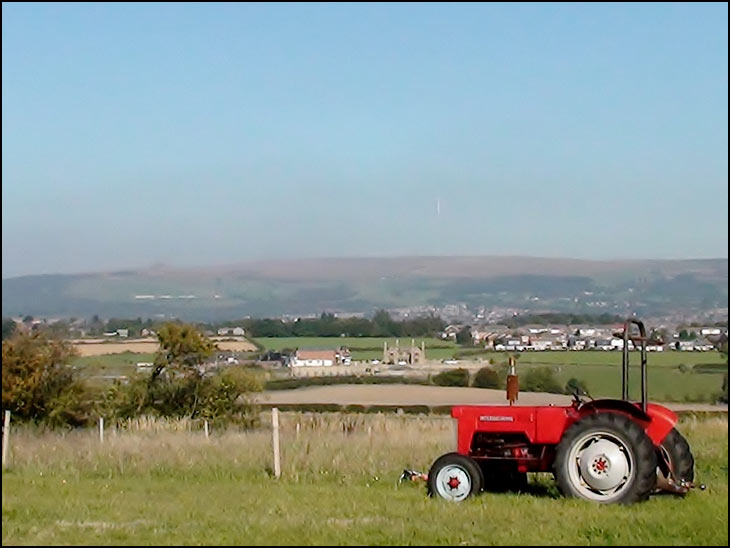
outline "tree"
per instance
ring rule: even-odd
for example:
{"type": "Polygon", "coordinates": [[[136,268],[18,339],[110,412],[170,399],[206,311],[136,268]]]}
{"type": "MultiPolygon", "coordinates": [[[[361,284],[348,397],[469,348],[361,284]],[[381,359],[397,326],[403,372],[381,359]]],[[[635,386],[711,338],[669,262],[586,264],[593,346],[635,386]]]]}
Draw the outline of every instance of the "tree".
{"type": "Polygon", "coordinates": [[[402,332],[401,325],[393,320],[387,311],[382,309],[377,311],[373,318],[374,330],[374,336],[385,337],[394,336],[396,337],[401,336],[402,332]]]}
{"type": "MultiPolygon", "coordinates": [[[[722,392],[719,399],[722,403],[728,403],[728,375],[729,374],[725,373],[723,379],[722,388],[722,392]]],[[[728,348],[727,341],[725,341],[724,346],[721,347],[720,352],[727,364],[728,358],[728,348]]]]}
{"type": "Polygon", "coordinates": [[[467,345],[471,346],[473,344],[473,340],[470,326],[466,326],[457,332],[456,337],[456,342],[462,345],[467,345]]]}
{"type": "Polygon", "coordinates": [[[81,394],[81,390],[74,377],[73,369],[68,363],[70,358],[76,354],[73,348],[68,342],[52,339],[42,332],[25,333],[19,332],[9,339],[2,341],[2,409],[9,410],[20,420],[42,421],[51,418],[60,422],[76,423],[78,418],[66,417],[66,409],[75,406],[81,394]]]}
{"type": "Polygon", "coordinates": [[[586,382],[573,377],[571,377],[567,382],[565,386],[565,394],[572,394],[577,391],[579,395],[582,394],[589,394],[588,388],[586,382]]]}
{"type": "Polygon", "coordinates": [[[468,370],[463,368],[460,368],[447,371],[444,371],[433,377],[434,384],[441,386],[469,386],[469,380],[470,376],[468,370]]]}
{"type": "Polygon", "coordinates": [[[117,386],[107,394],[107,400],[113,401],[107,405],[111,408],[118,407],[122,416],[129,416],[149,411],[166,416],[196,416],[203,382],[203,363],[215,350],[214,344],[194,326],[189,324],[167,323],[158,327],[157,334],[160,347],[154,358],[154,368],[149,378],[135,381],[126,389],[122,390],[117,386]]]}
{"type": "Polygon", "coordinates": [[[15,321],[10,318],[2,318],[2,339],[3,341],[9,338],[16,331],[17,327],[15,321]]]}
{"type": "Polygon", "coordinates": [[[203,417],[213,419],[238,419],[249,425],[254,421],[251,403],[248,399],[249,393],[262,390],[261,383],[257,376],[244,368],[227,368],[222,373],[208,374],[204,366],[205,361],[212,356],[216,349],[215,345],[193,325],[172,323],[162,325],[157,331],[160,348],[154,359],[155,367],[150,377],[142,382],[135,380],[127,389],[117,386],[108,392],[106,402],[108,408],[117,410],[118,416],[123,417],[149,411],[164,416],[176,416],[203,417]],[[135,401],[137,405],[129,405],[135,401]]]}
{"type": "Polygon", "coordinates": [[[500,380],[500,376],[496,370],[490,367],[485,367],[478,370],[473,381],[473,386],[479,388],[493,388],[491,389],[503,388],[505,383],[500,380]]]}
{"type": "Polygon", "coordinates": [[[152,380],[158,377],[162,371],[166,369],[171,373],[184,376],[199,376],[201,364],[215,352],[215,345],[194,326],[189,324],[167,323],[158,328],[157,335],[160,347],[154,358],[155,368],[152,375],[152,380]]]}
{"type": "Polygon", "coordinates": [[[563,393],[563,390],[550,367],[536,367],[529,369],[525,377],[524,390],[528,392],[534,392],[563,393]]]}
{"type": "Polygon", "coordinates": [[[691,340],[694,338],[692,334],[689,333],[686,329],[682,329],[679,334],[679,339],[683,341],[691,340]]]}

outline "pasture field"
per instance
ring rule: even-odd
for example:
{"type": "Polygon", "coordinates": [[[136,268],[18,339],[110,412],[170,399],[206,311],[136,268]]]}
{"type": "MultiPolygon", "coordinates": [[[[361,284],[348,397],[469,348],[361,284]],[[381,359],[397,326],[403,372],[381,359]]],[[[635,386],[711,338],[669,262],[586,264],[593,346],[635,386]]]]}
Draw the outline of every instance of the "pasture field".
{"type": "MultiPolygon", "coordinates": [[[[344,346],[352,350],[362,349],[378,351],[382,358],[383,343],[387,342],[389,348],[395,347],[397,339],[384,337],[263,337],[253,339],[264,348],[268,350],[275,350],[305,348],[335,348],[344,346]]],[[[455,342],[448,340],[443,340],[435,338],[421,338],[403,337],[398,340],[401,348],[410,347],[412,339],[419,348],[424,341],[426,348],[427,356],[430,348],[460,348],[455,342]]]]}
{"type": "MultiPolygon", "coordinates": [[[[524,352],[518,353],[517,364],[568,365],[607,365],[621,367],[622,356],[620,351],[543,351],[541,352],[524,352]]],[[[697,364],[727,364],[718,351],[697,352],[663,351],[665,352],[647,352],[647,361],[649,370],[658,367],[678,367],[681,363],[691,367],[697,364]]],[[[506,361],[506,354],[501,352],[493,352],[479,355],[483,358],[493,358],[498,361],[506,361]]],[[[630,352],[630,362],[631,366],[640,364],[640,352],[630,352]]]]}
{"type": "Polygon", "coordinates": [[[152,422],[144,430],[121,430],[99,443],[97,432],[41,433],[17,428],[11,439],[11,467],[2,474],[2,533],[3,545],[426,545],[728,545],[728,418],[684,418],[677,427],[688,439],[696,459],[696,479],[707,484],[707,491],[693,491],[684,499],[664,495],[630,507],[602,505],[560,497],[550,474],[533,475],[526,494],[486,493],[460,504],[427,498],[423,482],[397,483],[404,467],[427,472],[435,458],[453,449],[453,421],[440,417],[284,413],[281,417],[282,475],[277,481],[271,477],[271,433],[266,427],[250,432],[213,432],[207,441],[201,431],[156,429],[152,422]]]}
{"type": "MultiPolygon", "coordinates": [[[[716,352],[695,353],[691,352],[666,352],[648,354],[648,378],[649,396],[651,400],[670,402],[712,401],[721,388],[724,374],[727,370],[727,362],[716,352]],[[698,372],[692,368],[703,363],[717,368],[716,372],[698,372]]],[[[564,386],[569,379],[574,377],[586,383],[592,397],[616,397],[620,395],[621,385],[620,372],[621,354],[617,352],[527,352],[519,354],[517,368],[521,378],[533,366],[551,366],[560,385],[564,386]]],[[[136,370],[136,362],[152,362],[153,354],[126,353],[76,357],[70,362],[79,369],[82,377],[132,375],[136,370]]],[[[459,360],[457,364],[449,366],[439,363],[408,369],[404,373],[410,376],[421,376],[426,383],[427,376],[458,367],[468,367],[473,375],[477,369],[486,365],[489,358],[498,363],[506,362],[506,354],[494,352],[480,356],[481,360],[459,360]]],[[[630,376],[631,398],[640,397],[639,354],[632,354],[630,376]]],[[[443,353],[449,357],[457,347],[427,350],[427,357],[437,359],[435,353],[443,353]]],[[[381,357],[383,352],[371,351],[359,351],[363,353],[372,353],[374,357],[381,357]]],[[[363,373],[354,367],[349,374],[363,373]]],[[[386,339],[361,339],[361,341],[381,341],[386,339]]],[[[299,339],[271,339],[281,341],[294,341],[299,339]]],[[[359,359],[357,351],[353,351],[354,358],[359,359]]],[[[305,339],[311,341],[331,339],[305,339]]],[[[281,348],[287,346],[283,342],[281,348]]]]}
{"type": "Polygon", "coordinates": [[[82,378],[101,375],[106,376],[132,376],[136,371],[136,364],[139,362],[152,362],[154,358],[154,353],[139,353],[126,352],[117,354],[84,356],[77,356],[71,360],[71,365],[75,366],[79,372],[82,378]]]}

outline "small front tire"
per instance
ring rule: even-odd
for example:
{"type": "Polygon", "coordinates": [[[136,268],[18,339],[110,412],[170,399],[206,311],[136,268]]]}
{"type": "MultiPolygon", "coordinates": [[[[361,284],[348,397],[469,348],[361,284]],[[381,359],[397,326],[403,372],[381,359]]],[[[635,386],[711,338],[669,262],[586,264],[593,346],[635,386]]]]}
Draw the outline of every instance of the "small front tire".
{"type": "Polygon", "coordinates": [[[478,494],[482,490],[483,480],[481,469],[474,460],[458,453],[448,453],[438,458],[431,467],[428,476],[428,494],[432,497],[437,496],[452,502],[460,502],[471,496],[478,494]]]}

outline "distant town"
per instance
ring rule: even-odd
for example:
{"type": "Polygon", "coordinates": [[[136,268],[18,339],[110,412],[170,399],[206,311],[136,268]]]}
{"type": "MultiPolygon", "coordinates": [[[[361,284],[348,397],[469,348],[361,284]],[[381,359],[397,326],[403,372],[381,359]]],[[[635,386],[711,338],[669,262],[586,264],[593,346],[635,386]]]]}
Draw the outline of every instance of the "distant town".
{"type": "MultiPolygon", "coordinates": [[[[439,347],[438,341],[452,344],[456,348],[485,352],[620,351],[623,347],[622,331],[624,318],[616,315],[569,314],[552,312],[538,313],[508,309],[470,311],[467,306],[457,304],[441,308],[421,307],[377,311],[370,319],[364,314],[321,313],[317,315],[270,318],[244,318],[239,322],[226,322],[218,324],[198,324],[206,335],[217,340],[236,339],[254,341],[258,338],[292,337],[292,348],[276,349],[259,347],[258,361],[296,367],[348,366],[357,362],[398,365],[416,365],[435,360],[429,353],[430,348],[439,347]],[[354,360],[349,348],[337,339],[345,337],[389,337],[397,339],[395,344],[382,343],[382,356],[354,360]],[[312,337],[332,342],[310,347],[312,337]],[[414,337],[429,337],[429,343],[413,344],[414,337]]],[[[3,338],[16,330],[47,330],[60,337],[79,342],[154,340],[156,324],[169,319],[70,318],[36,318],[27,316],[3,319],[3,338]]],[[[727,344],[727,308],[722,319],[722,309],[709,316],[716,321],[689,321],[678,318],[651,318],[645,321],[649,330],[646,349],[650,352],[709,352],[727,344]]],[[[242,357],[242,352],[228,351],[216,356],[216,360],[237,364],[242,357]]],[[[455,364],[457,360],[442,358],[442,362],[455,364]]],[[[629,340],[629,349],[635,348],[629,340]]]]}

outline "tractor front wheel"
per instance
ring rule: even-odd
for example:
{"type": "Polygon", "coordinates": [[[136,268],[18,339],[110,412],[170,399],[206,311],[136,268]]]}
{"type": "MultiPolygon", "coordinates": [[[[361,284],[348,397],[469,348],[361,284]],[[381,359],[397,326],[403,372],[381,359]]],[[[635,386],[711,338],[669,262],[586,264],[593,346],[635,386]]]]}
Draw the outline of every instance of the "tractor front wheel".
{"type": "Polygon", "coordinates": [[[437,496],[453,502],[460,502],[469,497],[477,494],[482,490],[483,480],[480,468],[474,460],[458,453],[448,453],[438,458],[431,467],[428,476],[428,493],[430,497],[437,496]]]}
{"type": "Polygon", "coordinates": [[[647,499],[655,487],[657,479],[656,473],[657,459],[654,446],[642,428],[626,416],[616,413],[605,412],[589,415],[576,422],[566,431],[557,447],[554,469],[558,487],[563,495],[604,503],[619,503],[628,504],[647,499]]]}

